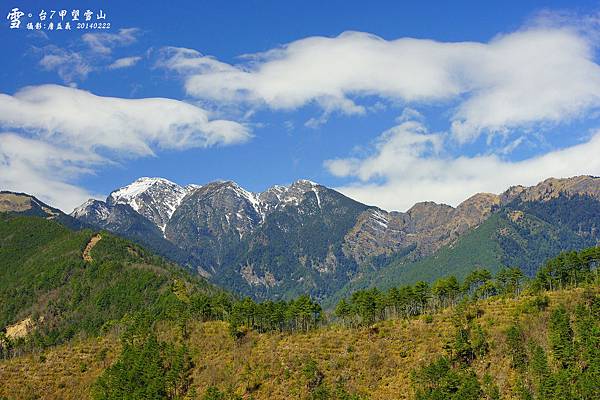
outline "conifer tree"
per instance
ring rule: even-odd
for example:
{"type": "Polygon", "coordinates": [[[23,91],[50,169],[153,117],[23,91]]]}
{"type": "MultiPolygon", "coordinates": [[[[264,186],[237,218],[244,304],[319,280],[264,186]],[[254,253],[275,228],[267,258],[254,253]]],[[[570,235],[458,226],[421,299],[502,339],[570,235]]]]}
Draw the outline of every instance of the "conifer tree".
{"type": "Polygon", "coordinates": [[[560,362],[563,368],[567,368],[572,364],[574,352],[573,343],[573,332],[570,321],[569,314],[563,306],[560,306],[552,312],[549,327],[549,339],[555,359],[560,362]]]}

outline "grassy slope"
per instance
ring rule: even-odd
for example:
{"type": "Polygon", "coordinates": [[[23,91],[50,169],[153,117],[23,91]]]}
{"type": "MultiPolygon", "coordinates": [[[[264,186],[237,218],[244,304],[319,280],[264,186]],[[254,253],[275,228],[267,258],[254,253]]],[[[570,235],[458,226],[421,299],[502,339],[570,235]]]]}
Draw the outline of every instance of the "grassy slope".
{"type": "MultiPolygon", "coordinates": [[[[432,359],[443,352],[442,345],[453,335],[452,310],[434,316],[429,324],[422,318],[407,321],[395,320],[378,323],[376,331],[368,328],[353,329],[333,326],[302,334],[252,333],[241,343],[235,343],[228,333],[226,324],[221,322],[193,323],[188,343],[194,359],[193,386],[200,395],[212,384],[224,390],[230,389],[240,394],[251,395],[256,399],[304,399],[307,393],[306,382],[301,371],[308,357],[313,357],[324,374],[326,383],[344,382],[349,391],[370,395],[370,399],[405,399],[411,397],[410,371],[417,366],[432,359]]],[[[45,361],[40,361],[40,355],[31,355],[0,362],[0,396],[17,399],[34,398],[49,399],[53,398],[74,399],[85,398],[91,383],[118,352],[118,339],[108,336],[100,339],[90,339],[50,349],[44,353],[45,361]],[[99,361],[98,354],[103,347],[108,350],[107,361],[99,361]]],[[[528,313],[523,312],[523,306],[528,299],[524,297],[514,300],[493,299],[477,303],[483,314],[478,320],[488,335],[491,348],[489,354],[474,363],[474,368],[480,378],[487,372],[495,378],[503,394],[507,395],[519,373],[510,368],[504,332],[515,318],[523,323],[527,340],[533,339],[545,346],[549,312],[560,303],[571,309],[581,296],[582,289],[549,293],[550,305],[548,311],[528,313]]],[[[177,336],[172,327],[161,326],[161,337],[172,339],[177,336]]]]}

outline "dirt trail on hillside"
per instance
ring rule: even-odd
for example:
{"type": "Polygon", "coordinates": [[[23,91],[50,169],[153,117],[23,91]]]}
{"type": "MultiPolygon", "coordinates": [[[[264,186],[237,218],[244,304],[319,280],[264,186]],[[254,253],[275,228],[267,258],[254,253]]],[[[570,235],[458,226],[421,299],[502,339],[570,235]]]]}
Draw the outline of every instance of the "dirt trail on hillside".
{"type": "Polygon", "coordinates": [[[86,246],[83,252],[82,256],[85,262],[92,262],[93,260],[90,254],[90,253],[93,248],[101,239],[102,238],[100,234],[95,234],[90,240],[86,246]]]}

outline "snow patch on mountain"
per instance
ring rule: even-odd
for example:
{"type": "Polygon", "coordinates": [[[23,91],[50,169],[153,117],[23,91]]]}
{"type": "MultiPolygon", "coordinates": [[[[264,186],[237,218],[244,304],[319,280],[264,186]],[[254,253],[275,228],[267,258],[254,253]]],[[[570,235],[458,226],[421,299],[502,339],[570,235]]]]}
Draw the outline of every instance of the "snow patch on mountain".
{"type": "Polygon", "coordinates": [[[313,186],[312,190],[315,194],[317,200],[317,204],[319,208],[320,210],[321,208],[321,202],[319,194],[319,191],[314,187],[313,186]]]}
{"type": "Polygon", "coordinates": [[[114,204],[128,204],[135,210],[139,212],[141,207],[144,205],[144,200],[141,196],[148,193],[151,197],[160,197],[166,207],[171,214],[187,193],[186,189],[170,181],[163,178],[154,178],[142,177],[132,183],[113,192],[109,196],[108,202],[114,204]]]}
{"type": "Polygon", "coordinates": [[[188,194],[189,193],[195,190],[199,189],[203,187],[202,185],[194,184],[189,184],[184,187],[184,188],[188,194]]]}
{"type": "Polygon", "coordinates": [[[126,204],[132,207],[135,211],[144,216],[153,222],[164,232],[167,223],[185,196],[191,191],[195,190],[201,186],[195,185],[190,185],[183,187],[175,183],[163,178],[156,178],[142,177],[134,182],[111,193],[107,200],[108,205],[126,204]]]}
{"type": "Polygon", "coordinates": [[[82,218],[86,215],[93,216],[96,221],[108,219],[114,206],[118,204],[129,205],[132,209],[152,222],[164,232],[169,221],[182,202],[185,197],[201,189],[208,192],[224,190],[231,191],[254,211],[258,217],[247,215],[245,211],[239,210],[231,215],[224,215],[228,225],[237,221],[249,219],[253,221],[251,229],[263,223],[269,213],[283,207],[298,207],[310,192],[314,193],[318,207],[321,208],[323,199],[322,194],[323,187],[314,182],[307,180],[299,180],[287,186],[275,185],[261,193],[253,193],[243,188],[233,181],[215,182],[204,185],[189,184],[182,186],[163,178],[141,177],[135,181],[110,193],[105,202],[90,199],[75,210],[72,214],[75,218],[82,218]]]}
{"type": "Polygon", "coordinates": [[[371,218],[376,224],[380,226],[384,229],[388,229],[388,219],[384,212],[374,209],[371,213],[371,218]]]}
{"type": "Polygon", "coordinates": [[[316,195],[317,204],[320,209],[322,205],[320,193],[322,187],[316,183],[308,180],[299,180],[288,186],[275,185],[258,196],[262,203],[265,210],[270,211],[274,210],[280,207],[293,206],[299,206],[308,192],[312,192],[316,195]]]}
{"type": "Polygon", "coordinates": [[[248,191],[241,187],[236,183],[232,182],[232,187],[236,194],[245,199],[250,203],[253,208],[261,217],[261,221],[264,221],[265,213],[260,200],[259,199],[259,195],[248,191]]]}
{"type": "Polygon", "coordinates": [[[90,216],[97,220],[104,220],[108,219],[110,214],[110,210],[104,202],[94,199],[90,199],[75,209],[70,215],[76,219],[80,219],[86,216],[90,216]]]}

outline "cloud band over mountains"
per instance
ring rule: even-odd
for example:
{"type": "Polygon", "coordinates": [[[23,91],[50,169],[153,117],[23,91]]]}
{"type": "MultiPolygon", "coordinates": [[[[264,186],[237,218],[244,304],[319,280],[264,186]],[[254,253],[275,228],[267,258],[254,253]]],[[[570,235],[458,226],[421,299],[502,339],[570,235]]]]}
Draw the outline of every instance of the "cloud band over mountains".
{"type": "MultiPolygon", "coordinates": [[[[103,166],[147,156],[160,157],[160,152],[246,143],[252,136],[250,125],[260,129],[272,121],[257,120],[267,115],[296,113],[307,120],[303,126],[326,131],[328,118],[335,113],[345,118],[374,118],[381,109],[405,111],[385,129],[364,131],[364,143],[352,144],[367,150],[361,154],[339,154],[338,148],[318,161],[329,175],[336,178],[340,191],[358,200],[388,209],[404,210],[416,201],[433,200],[454,205],[477,191],[498,192],[513,184],[532,184],[551,175],[558,177],[582,174],[600,174],[598,120],[600,108],[600,66],[597,61],[598,19],[580,21],[549,14],[512,32],[499,34],[487,41],[452,42],[404,37],[389,40],[366,32],[348,31],[334,37],[310,36],[280,46],[225,61],[194,49],[171,46],[130,51],[144,32],[139,28],[126,28],[114,33],[89,33],[82,35],[80,43],[61,48],[51,44],[40,49],[39,67],[57,73],[65,83],[74,86],[92,76],[91,72],[117,74],[135,66],[135,74],[149,64],[156,66],[147,74],[173,72],[183,83],[183,92],[202,107],[183,101],[164,98],[130,99],[98,96],[88,91],[56,85],[29,86],[10,94],[0,94],[0,187],[29,192],[67,211],[93,194],[77,185],[81,177],[99,172],[103,166]],[[564,137],[550,145],[544,142],[544,136],[559,130],[564,137]],[[520,158],[512,156],[515,149],[526,145],[533,149],[520,158]],[[431,119],[437,120],[436,132],[430,132],[431,119]],[[584,130],[569,129],[578,123],[584,130]],[[126,47],[127,54],[115,54],[126,47]],[[270,113],[255,113],[260,109],[270,113]]],[[[261,162],[269,162],[270,154],[265,153],[261,162]]],[[[277,144],[293,146],[292,141],[277,144]]]]}
{"type": "Polygon", "coordinates": [[[390,41],[364,32],[346,32],[336,37],[308,37],[262,53],[245,55],[241,64],[228,64],[190,49],[166,48],[157,65],[176,71],[184,76],[186,92],[191,96],[220,103],[236,103],[290,111],[314,102],[328,112],[337,111],[346,114],[365,114],[366,108],[360,99],[370,96],[407,104],[445,103],[452,109],[449,115],[449,129],[458,142],[468,142],[487,132],[496,133],[535,123],[559,123],[575,118],[600,106],[600,67],[594,60],[594,42],[589,37],[570,27],[537,26],[498,36],[486,43],[470,42],[442,42],[422,39],[402,38],[390,41]]]}
{"type": "Polygon", "coordinates": [[[179,150],[242,143],[251,137],[250,131],[246,126],[233,121],[210,118],[206,110],[181,101],[163,98],[128,99],[97,96],[87,91],[56,85],[43,85],[23,88],[13,95],[0,94],[0,126],[6,130],[17,130],[21,136],[5,132],[0,143],[0,165],[9,172],[0,176],[0,186],[7,189],[25,190],[23,181],[39,183],[26,189],[68,210],[82,201],[81,190],[65,191],[61,185],[70,179],[91,172],[89,167],[132,158],[155,155],[157,150],[179,150]]]}

